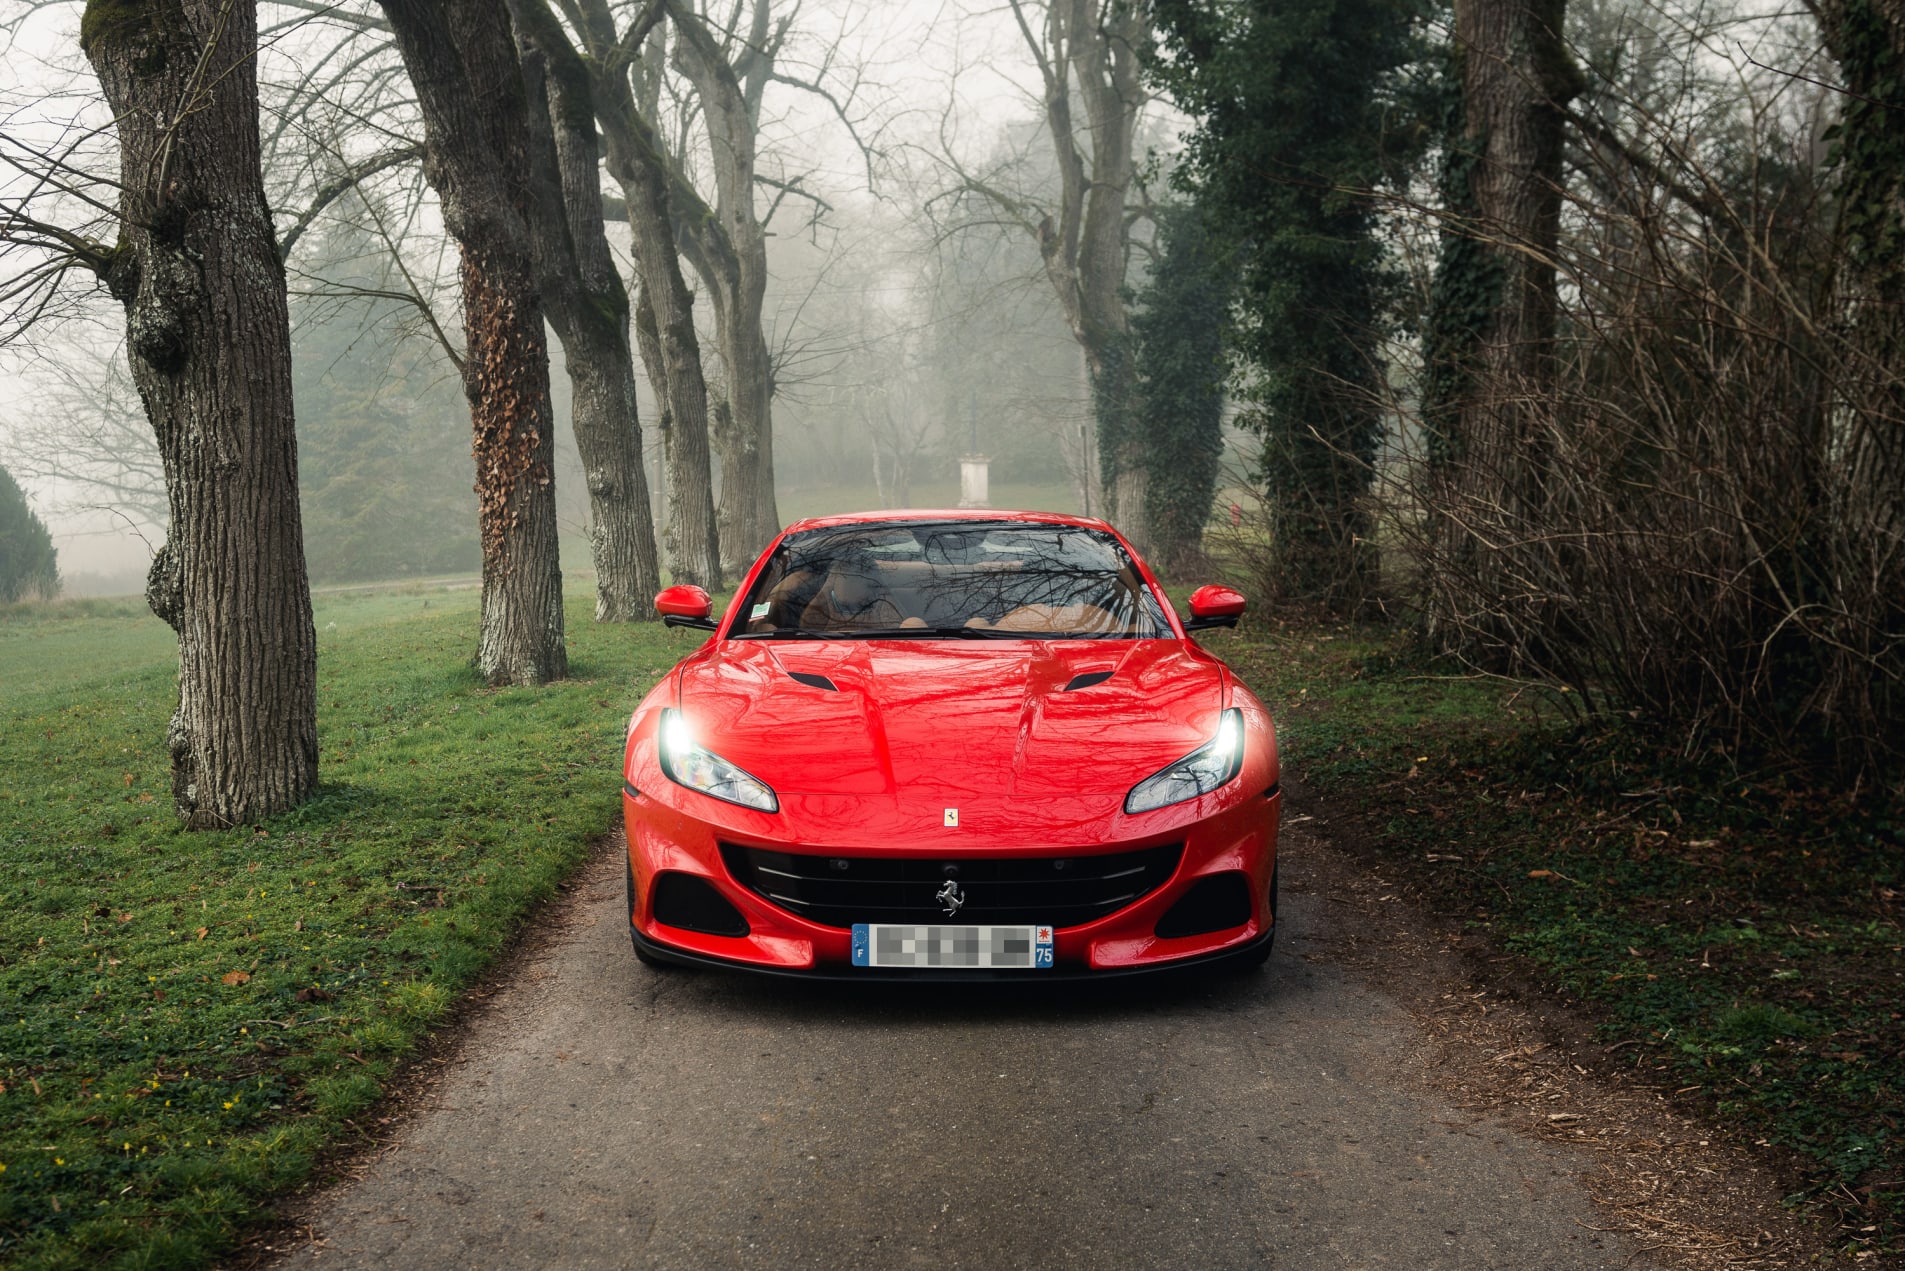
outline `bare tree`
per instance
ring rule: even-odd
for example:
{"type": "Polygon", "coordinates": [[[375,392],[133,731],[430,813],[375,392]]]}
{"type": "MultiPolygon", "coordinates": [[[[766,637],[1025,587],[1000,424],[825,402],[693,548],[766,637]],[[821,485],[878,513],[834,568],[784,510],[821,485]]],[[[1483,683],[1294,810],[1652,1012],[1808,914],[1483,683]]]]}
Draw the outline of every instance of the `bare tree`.
{"type": "Polygon", "coordinates": [[[57,356],[37,359],[21,378],[27,388],[22,408],[6,414],[6,465],[18,475],[44,481],[65,492],[49,509],[58,513],[105,510],[119,514],[131,524],[158,537],[166,524],[168,504],[164,467],[121,344],[109,355],[85,342],[69,340],[57,356]]]}
{"type": "Polygon", "coordinates": [[[748,32],[723,46],[707,18],[686,0],[663,0],[675,33],[674,62],[694,86],[708,133],[715,197],[711,208],[682,180],[677,182],[679,240],[711,294],[727,389],[727,410],[714,413],[714,440],[722,456],[721,547],[723,560],[742,564],[756,554],[781,528],[775,502],[772,423],[773,367],[761,321],[768,278],[765,225],[755,205],[757,140],[764,94],[792,19],[791,11],[775,21],[770,0],[754,0],[748,32]]]}
{"type": "Polygon", "coordinates": [[[673,226],[674,185],[653,119],[653,101],[638,99],[633,82],[645,44],[661,19],[660,3],[650,3],[626,29],[619,29],[606,0],[578,0],[566,13],[582,40],[595,110],[604,138],[608,172],[624,192],[619,210],[629,223],[634,257],[641,280],[636,313],[637,339],[650,382],[661,401],[667,483],[671,572],[676,581],[720,587],[722,575],[710,461],[708,396],[692,311],[692,297],[681,272],[673,226]]]}
{"type": "Polygon", "coordinates": [[[172,0],[126,6],[94,1],[85,12],[80,39],[114,113],[120,146],[119,241],[113,248],[77,241],[68,246],[96,270],[126,310],[129,360],[164,463],[170,531],[150,570],[147,601],[180,635],[179,703],[168,730],[175,807],[190,828],[225,827],[283,811],[303,800],[316,786],[315,643],[300,524],[286,289],[260,170],[255,6],[247,0],[172,0]]]}
{"type": "Polygon", "coordinates": [[[1010,0],[1011,13],[1038,72],[1045,129],[1057,165],[1058,189],[1051,200],[1013,190],[989,174],[968,169],[944,144],[940,158],[953,169],[958,196],[982,201],[1036,240],[1047,279],[1085,360],[1098,430],[1099,465],[1109,517],[1142,548],[1146,541],[1142,421],[1136,418],[1128,314],[1124,300],[1138,123],[1147,96],[1141,81],[1141,60],[1154,38],[1149,6],[1135,0],[1010,0]]]}
{"type": "Polygon", "coordinates": [[[612,260],[604,227],[592,89],[588,72],[542,0],[513,0],[511,10],[523,50],[531,141],[531,177],[538,200],[531,227],[545,301],[563,344],[573,391],[574,430],[595,511],[590,540],[598,575],[597,620],[644,621],[653,617],[652,598],[661,583],[643,459],[629,328],[630,308],[627,292],[612,260]]]}
{"type": "MultiPolygon", "coordinates": [[[[540,298],[562,344],[571,385],[571,420],[589,502],[589,540],[596,571],[597,620],[648,620],[660,569],[643,461],[627,327],[628,299],[603,232],[596,175],[597,140],[589,118],[589,84],[542,4],[512,5],[511,15],[524,52],[527,172],[514,174],[526,191],[525,219],[540,298]],[[540,14],[545,25],[526,29],[540,14]]],[[[316,14],[308,21],[340,26],[344,37],[312,50],[309,73],[283,88],[277,136],[285,147],[299,197],[285,243],[286,252],[316,218],[345,194],[423,155],[407,134],[416,121],[403,98],[403,63],[389,55],[390,24],[375,17],[299,0],[279,0],[287,7],[316,14]]],[[[401,234],[376,225],[405,277],[403,257],[421,238],[413,221],[401,234]]],[[[418,311],[430,315],[426,297],[413,285],[418,311]]],[[[443,340],[447,355],[462,367],[461,353],[443,340]]]]}
{"type": "Polygon", "coordinates": [[[382,0],[417,95],[426,134],[425,169],[442,202],[444,221],[461,248],[462,299],[467,353],[463,377],[472,412],[483,561],[482,612],[477,669],[490,684],[538,684],[567,675],[553,481],[553,425],[543,313],[530,230],[529,139],[524,83],[503,0],[382,0]]]}

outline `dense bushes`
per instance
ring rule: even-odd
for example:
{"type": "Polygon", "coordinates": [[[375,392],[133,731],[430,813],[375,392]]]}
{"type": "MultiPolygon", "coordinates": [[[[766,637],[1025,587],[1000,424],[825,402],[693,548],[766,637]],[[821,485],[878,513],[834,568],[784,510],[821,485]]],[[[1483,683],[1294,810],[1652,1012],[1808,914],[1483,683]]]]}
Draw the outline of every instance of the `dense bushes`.
{"type": "Polygon", "coordinates": [[[1720,147],[1691,136],[1650,136],[1657,163],[1605,146],[1578,156],[1557,257],[1562,308],[1549,377],[1497,377],[1490,391],[1528,404],[1535,427],[1513,451],[1465,453],[1461,482],[1438,481],[1428,455],[1399,482],[1396,519],[1413,554],[1418,605],[1438,643],[1482,668],[1564,685],[1583,709],[1617,708],[1672,731],[1690,749],[1717,739],[1743,761],[1772,758],[1855,779],[1898,780],[1905,684],[1905,530],[1901,507],[1904,390],[1891,338],[1875,339],[1863,296],[1834,272],[1841,255],[1833,184],[1807,160],[1807,145],[1768,127],[1720,147]]]}

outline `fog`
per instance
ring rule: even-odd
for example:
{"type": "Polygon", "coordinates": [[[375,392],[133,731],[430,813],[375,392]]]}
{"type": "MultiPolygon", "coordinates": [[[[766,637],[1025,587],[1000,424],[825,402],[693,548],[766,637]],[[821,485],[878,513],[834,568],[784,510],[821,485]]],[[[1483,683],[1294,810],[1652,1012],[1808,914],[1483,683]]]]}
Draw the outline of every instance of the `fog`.
{"type": "MultiPolygon", "coordinates": [[[[945,504],[957,500],[959,457],[975,450],[990,459],[993,504],[1081,510],[1095,481],[1085,363],[1045,272],[1035,232],[1060,187],[1027,38],[1009,12],[984,3],[832,3],[773,10],[785,33],[759,112],[756,211],[766,221],[769,280],[762,327],[774,360],[775,491],[782,519],[858,508],[945,504]]],[[[280,235],[295,239],[287,263],[307,555],[315,584],[471,572],[478,566],[468,416],[452,358],[462,341],[454,249],[416,161],[389,166],[318,207],[319,191],[342,170],[422,135],[402,74],[369,5],[263,4],[260,19],[266,181],[280,235]]],[[[0,456],[54,534],[68,594],[135,592],[164,533],[163,473],[125,363],[120,306],[79,270],[0,349],[0,456]]],[[[78,50],[79,3],[0,6],[9,21],[0,120],[10,166],[0,174],[0,195],[37,204],[80,233],[105,236],[117,155],[92,72],[78,50]],[[62,191],[50,199],[33,184],[56,155],[62,191]]],[[[557,485],[565,572],[587,572],[588,497],[566,420],[568,385],[559,342],[550,340],[559,421],[557,485]]],[[[690,88],[672,67],[659,77],[657,118],[681,170],[707,186],[710,133],[690,88]]],[[[656,394],[638,382],[652,500],[665,500],[656,394]]],[[[1178,140],[1175,117],[1154,104],[1143,113],[1140,142],[1166,166],[1178,140]]],[[[723,392],[710,301],[697,285],[696,315],[712,392],[723,392]]],[[[624,224],[609,222],[610,243],[632,292],[638,280],[624,224]]],[[[1129,284],[1141,280],[1144,257],[1134,252],[1129,284]]]]}

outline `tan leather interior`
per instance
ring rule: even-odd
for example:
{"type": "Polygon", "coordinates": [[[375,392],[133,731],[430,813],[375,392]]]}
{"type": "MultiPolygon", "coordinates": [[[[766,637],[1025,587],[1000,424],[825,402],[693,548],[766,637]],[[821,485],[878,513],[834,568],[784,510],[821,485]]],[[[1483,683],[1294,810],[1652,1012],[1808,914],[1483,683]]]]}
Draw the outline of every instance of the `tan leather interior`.
{"type": "Polygon", "coordinates": [[[991,625],[994,630],[1033,633],[1114,633],[1120,628],[1109,612],[1099,606],[1079,603],[1066,605],[1030,604],[1013,609],[991,625]]]}

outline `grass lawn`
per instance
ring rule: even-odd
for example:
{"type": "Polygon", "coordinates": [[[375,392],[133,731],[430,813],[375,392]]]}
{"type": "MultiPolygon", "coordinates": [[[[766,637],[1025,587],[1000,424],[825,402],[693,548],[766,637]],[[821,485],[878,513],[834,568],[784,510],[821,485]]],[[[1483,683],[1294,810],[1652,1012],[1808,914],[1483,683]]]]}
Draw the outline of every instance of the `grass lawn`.
{"type": "Polygon", "coordinates": [[[316,1152],[377,1098],[383,1079],[614,818],[624,722],[641,692],[701,637],[656,626],[598,626],[586,584],[572,589],[568,617],[572,680],[540,690],[486,690],[467,665],[475,640],[476,590],[422,588],[318,596],[321,794],[289,815],[231,832],[184,834],[171,811],[162,738],[175,695],[172,633],[133,601],[51,605],[0,613],[0,1264],[10,1267],[199,1266],[222,1250],[264,1201],[309,1173],[316,1152]]]}
{"type": "Polygon", "coordinates": [[[1385,633],[1291,627],[1214,642],[1275,709],[1292,766],[1329,805],[1332,831],[1365,848],[1447,915],[1451,931],[1480,933],[1591,1011],[1618,1059],[1797,1168],[1807,1198],[1835,1212],[1850,1250],[1905,1250],[1905,810],[1870,793],[1808,789],[1770,773],[1738,773],[1714,754],[1686,757],[1633,729],[1576,728],[1552,699],[1414,661],[1385,633]]]}

